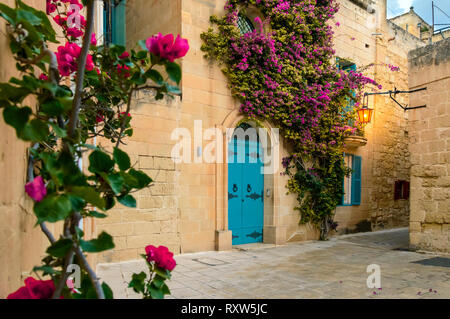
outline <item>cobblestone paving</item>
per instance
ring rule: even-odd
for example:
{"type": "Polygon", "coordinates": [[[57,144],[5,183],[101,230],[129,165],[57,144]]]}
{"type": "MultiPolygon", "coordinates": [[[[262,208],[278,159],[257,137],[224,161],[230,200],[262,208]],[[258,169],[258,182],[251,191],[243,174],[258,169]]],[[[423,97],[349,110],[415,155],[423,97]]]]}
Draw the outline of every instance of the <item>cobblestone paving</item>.
{"type": "MultiPolygon", "coordinates": [[[[403,229],[393,230],[336,237],[326,242],[317,242],[295,243],[277,247],[268,245],[247,245],[238,247],[229,252],[208,252],[176,256],[177,266],[169,283],[173,295],[168,298],[193,299],[236,298],[285,298],[294,299],[317,298],[450,298],[450,268],[439,266],[429,266],[413,263],[417,261],[433,258],[437,255],[406,251],[408,244],[408,229],[403,229]],[[366,280],[369,275],[366,271],[369,264],[378,264],[381,268],[381,290],[367,288],[366,280]]],[[[98,266],[99,276],[111,286],[117,298],[135,298],[139,297],[126,287],[132,273],[145,270],[144,262],[135,261],[119,264],[103,264],[98,266]]]]}

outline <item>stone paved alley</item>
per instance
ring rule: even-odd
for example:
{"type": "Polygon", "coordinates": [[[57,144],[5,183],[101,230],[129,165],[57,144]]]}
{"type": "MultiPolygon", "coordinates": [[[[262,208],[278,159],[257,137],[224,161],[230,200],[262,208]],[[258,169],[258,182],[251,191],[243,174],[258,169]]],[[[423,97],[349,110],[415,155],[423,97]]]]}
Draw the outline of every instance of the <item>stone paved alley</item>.
{"type": "MultiPolygon", "coordinates": [[[[177,266],[169,283],[173,295],[168,298],[193,299],[234,298],[288,298],[292,299],[319,298],[450,298],[450,256],[407,251],[408,243],[408,228],[335,237],[326,242],[312,242],[294,243],[282,246],[258,245],[237,247],[229,252],[208,252],[176,256],[177,266]],[[366,282],[368,275],[365,270],[369,264],[378,264],[381,268],[381,290],[367,288],[366,282]]],[[[116,298],[135,298],[139,297],[126,287],[132,273],[145,270],[145,263],[140,261],[115,264],[99,264],[98,275],[113,288],[116,298]]]]}

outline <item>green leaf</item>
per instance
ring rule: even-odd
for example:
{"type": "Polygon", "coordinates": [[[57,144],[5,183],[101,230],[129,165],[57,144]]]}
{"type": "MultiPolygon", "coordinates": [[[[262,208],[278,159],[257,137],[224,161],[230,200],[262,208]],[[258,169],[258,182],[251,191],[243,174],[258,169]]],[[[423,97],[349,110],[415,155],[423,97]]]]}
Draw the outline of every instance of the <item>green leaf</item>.
{"type": "Polygon", "coordinates": [[[131,188],[139,188],[140,185],[138,179],[129,174],[125,172],[121,171],[120,173],[124,180],[124,183],[131,188]]]}
{"type": "Polygon", "coordinates": [[[3,112],[3,114],[5,122],[15,128],[18,136],[20,135],[20,131],[24,128],[28,121],[31,114],[32,114],[32,110],[28,107],[24,107],[20,108],[14,106],[12,107],[6,107],[3,112]]]}
{"type": "Polygon", "coordinates": [[[114,148],[114,150],[113,154],[114,160],[122,171],[128,170],[131,166],[131,163],[130,158],[127,153],[126,153],[118,148],[114,148]]]}
{"type": "Polygon", "coordinates": [[[38,119],[34,119],[27,123],[21,132],[20,138],[27,141],[39,142],[44,141],[48,138],[50,132],[47,123],[42,121],[38,119]]]}
{"type": "Polygon", "coordinates": [[[16,11],[12,8],[4,4],[0,3],[0,15],[12,25],[16,25],[16,21],[17,17],[16,11]]]}
{"type": "Polygon", "coordinates": [[[66,256],[69,251],[72,247],[73,243],[72,240],[68,239],[60,239],[54,243],[48,248],[46,252],[51,255],[58,258],[62,258],[66,256]]]}
{"type": "Polygon", "coordinates": [[[50,116],[56,117],[57,116],[65,114],[70,108],[66,107],[69,105],[61,103],[60,100],[56,99],[51,99],[46,101],[41,105],[40,111],[50,116]]]}
{"type": "Polygon", "coordinates": [[[62,138],[63,138],[67,137],[67,133],[66,130],[62,129],[55,123],[51,123],[53,122],[49,123],[53,130],[53,131],[57,137],[62,138]]]}
{"type": "Polygon", "coordinates": [[[105,214],[94,211],[91,211],[87,213],[87,216],[95,218],[105,219],[103,218],[109,217],[105,214]]]}
{"type": "Polygon", "coordinates": [[[97,150],[93,152],[92,152],[89,158],[90,165],[89,166],[89,171],[93,173],[97,173],[108,172],[114,167],[114,161],[105,153],[101,151],[97,150]]]}
{"type": "Polygon", "coordinates": [[[135,188],[141,189],[147,187],[150,183],[154,182],[153,181],[148,175],[141,171],[133,170],[135,169],[130,169],[129,172],[130,175],[135,178],[138,182],[138,187],[135,188]]]}
{"type": "Polygon", "coordinates": [[[32,13],[33,12],[22,10],[23,9],[18,9],[17,12],[17,20],[20,21],[27,21],[32,25],[36,26],[41,24],[42,20],[32,13]]]}
{"type": "Polygon", "coordinates": [[[71,187],[70,190],[71,194],[73,194],[82,198],[87,202],[100,209],[103,210],[105,209],[105,202],[103,198],[101,198],[101,194],[96,191],[93,187],[87,186],[74,186],[76,187],[71,187]]]}
{"type": "Polygon", "coordinates": [[[152,283],[156,288],[161,289],[161,288],[164,284],[165,278],[162,277],[158,275],[157,275],[153,278],[152,283]]]}
{"type": "Polygon", "coordinates": [[[116,195],[120,194],[122,192],[124,181],[121,175],[116,173],[111,174],[101,173],[102,178],[107,182],[116,195]]]}
{"type": "Polygon", "coordinates": [[[159,289],[153,285],[150,285],[148,288],[149,291],[152,298],[153,299],[164,299],[164,293],[159,289]]]}
{"type": "Polygon", "coordinates": [[[164,80],[161,74],[157,71],[153,69],[149,69],[145,74],[146,77],[150,79],[154,82],[159,85],[162,85],[164,81],[164,80]]]}
{"type": "Polygon", "coordinates": [[[55,38],[55,32],[45,12],[35,9],[32,7],[25,4],[21,1],[19,0],[18,2],[19,8],[30,12],[40,19],[41,21],[39,28],[39,29],[45,36],[49,41],[56,43],[58,43],[58,42],[55,38]]]}
{"type": "Polygon", "coordinates": [[[171,274],[170,273],[167,269],[163,269],[157,266],[155,266],[154,270],[157,275],[165,279],[169,279],[171,278],[171,274]]]}
{"type": "Polygon", "coordinates": [[[170,79],[177,83],[177,86],[180,82],[182,77],[182,73],[181,68],[177,63],[169,62],[167,62],[165,66],[166,71],[168,74],[170,79]]]}
{"type": "Polygon", "coordinates": [[[161,291],[162,289],[163,294],[168,295],[172,294],[171,293],[169,287],[165,284],[161,287],[161,291]]]}
{"type": "Polygon", "coordinates": [[[142,293],[142,295],[145,291],[145,281],[147,277],[146,273],[144,272],[142,272],[138,274],[134,273],[132,276],[132,279],[129,284],[128,287],[128,288],[132,288],[136,293],[142,293]]]}
{"type": "Polygon", "coordinates": [[[113,292],[111,288],[104,282],[103,282],[101,286],[104,292],[105,298],[106,299],[114,299],[113,292]]]}
{"type": "Polygon", "coordinates": [[[34,211],[38,219],[38,224],[45,221],[47,222],[54,223],[58,221],[63,220],[69,216],[72,211],[72,207],[71,202],[68,196],[64,195],[53,194],[47,196],[40,202],[35,203],[34,207],[34,211]]]}
{"type": "Polygon", "coordinates": [[[85,200],[81,197],[70,194],[68,194],[72,207],[73,210],[76,211],[81,211],[86,205],[86,204],[85,200]]]}
{"type": "Polygon", "coordinates": [[[10,101],[14,103],[21,103],[31,92],[28,88],[20,86],[13,86],[7,83],[0,83],[0,99],[10,101]]]}
{"type": "Polygon", "coordinates": [[[127,207],[134,208],[138,207],[137,206],[136,199],[131,195],[126,195],[124,196],[118,197],[118,202],[127,207]]]}
{"type": "Polygon", "coordinates": [[[42,271],[44,276],[47,275],[52,275],[60,273],[57,271],[53,268],[49,266],[37,266],[33,268],[33,272],[42,271]]]}
{"type": "Polygon", "coordinates": [[[145,84],[147,79],[146,78],[144,74],[138,73],[134,73],[131,79],[134,83],[138,85],[142,85],[145,84]]]}
{"type": "Polygon", "coordinates": [[[105,232],[102,232],[97,239],[95,239],[88,241],[80,240],[80,244],[83,251],[92,253],[96,253],[101,252],[112,249],[115,247],[112,236],[111,236],[105,232]]]}
{"type": "Polygon", "coordinates": [[[104,197],[105,203],[105,210],[109,210],[113,208],[114,207],[116,202],[115,203],[115,198],[113,196],[109,195],[104,197]]]}

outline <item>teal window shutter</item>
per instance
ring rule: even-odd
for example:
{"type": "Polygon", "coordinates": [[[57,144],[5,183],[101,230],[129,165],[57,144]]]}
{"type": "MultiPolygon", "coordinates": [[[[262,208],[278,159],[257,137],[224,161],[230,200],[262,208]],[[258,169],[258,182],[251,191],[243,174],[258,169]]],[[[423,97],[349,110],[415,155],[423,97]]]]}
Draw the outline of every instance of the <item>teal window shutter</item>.
{"type": "MultiPolygon", "coordinates": [[[[344,204],[344,198],[345,194],[343,194],[338,204],[338,206],[343,206],[344,204]]],[[[345,191],[345,175],[342,180],[342,190],[345,191]]],[[[345,155],[346,155],[344,152],[343,157],[344,155],[343,159],[343,163],[345,167],[345,155]]]]}
{"type": "Polygon", "coordinates": [[[112,16],[112,42],[117,45],[126,46],[126,0],[123,0],[118,3],[114,5],[112,16]]]}
{"type": "Polygon", "coordinates": [[[352,200],[352,205],[360,205],[361,203],[361,189],[362,185],[361,180],[362,171],[361,173],[362,165],[362,157],[353,155],[353,159],[352,176],[352,182],[351,180],[352,185],[351,188],[352,192],[351,196],[352,200]]]}
{"type": "MultiPolygon", "coordinates": [[[[355,104],[354,100],[351,99],[345,109],[346,112],[352,112],[354,109],[355,104]]],[[[351,71],[356,72],[357,70],[356,64],[350,64],[350,65],[343,67],[343,71],[344,70],[348,72],[351,71]]],[[[351,93],[353,97],[354,98],[356,97],[356,93],[353,89],[351,93]]],[[[350,120],[348,124],[348,125],[353,126],[353,120],[350,120]]]]}

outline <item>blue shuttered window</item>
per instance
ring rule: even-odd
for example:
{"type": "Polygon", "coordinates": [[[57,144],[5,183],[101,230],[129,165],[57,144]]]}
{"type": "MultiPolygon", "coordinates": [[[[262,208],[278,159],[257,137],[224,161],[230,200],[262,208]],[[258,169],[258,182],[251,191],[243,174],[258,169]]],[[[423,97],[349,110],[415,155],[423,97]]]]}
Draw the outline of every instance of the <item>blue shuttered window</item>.
{"type": "Polygon", "coordinates": [[[344,194],[338,206],[355,206],[361,204],[362,172],[362,157],[350,154],[344,154],[344,162],[347,167],[352,169],[351,175],[343,178],[343,184],[344,194]]]}
{"type": "Polygon", "coordinates": [[[114,6],[112,18],[112,40],[114,44],[125,46],[126,44],[126,0],[122,0],[118,4],[114,6]]]}
{"type": "Polygon", "coordinates": [[[106,6],[104,13],[104,35],[106,44],[113,44],[125,46],[126,44],[126,0],[112,0],[111,2],[112,6],[110,7],[106,6]]]}
{"type": "MultiPolygon", "coordinates": [[[[352,63],[347,60],[337,57],[336,60],[336,64],[338,69],[341,70],[348,72],[352,71],[355,72],[357,71],[357,67],[356,64],[352,63]]],[[[346,113],[352,112],[354,109],[355,104],[354,100],[350,99],[349,99],[348,103],[345,107],[344,109],[346,113]]],[[[356,97],[356,92],[353,90],[351,93],[353,97],[356,97]]],[[[353,126],[353,120],[350,120],[348,124],[348,125],[353,126]]]]}
{"type": "Polygon", "coordinates": [[[353,162],[351,184],[351,201],[352,205],[360,205],[361,203],[361,178],[362,158],[359,156],[353,156],[353,162]]]}

